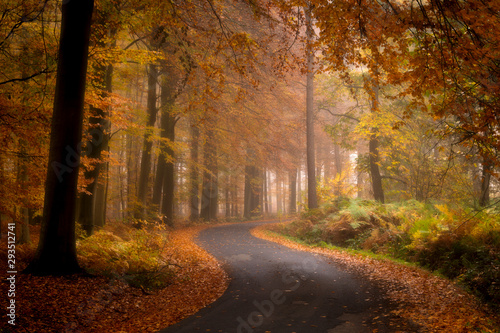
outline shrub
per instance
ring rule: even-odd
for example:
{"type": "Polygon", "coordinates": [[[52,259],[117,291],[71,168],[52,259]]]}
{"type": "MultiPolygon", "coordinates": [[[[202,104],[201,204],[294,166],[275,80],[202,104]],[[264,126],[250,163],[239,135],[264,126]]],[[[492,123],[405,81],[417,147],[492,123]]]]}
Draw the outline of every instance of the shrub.
{"type": "Polygon", "coordinates": [[[162,252],[168,241],[166,234],[160,230],[151,229],[149,225],[139,229],[122,226],[128,233],[128,241],[107,230],[100,230],[96,232],[92,236],[81,239],[77,242],[79,260],[83,267],[90,272],[111,276],[118,276],[124,278],[130,285],[147,289],[154,289],[161,288],[170,283],[175,274],[175,266],[166,261],[162,256],[162,252]]]}

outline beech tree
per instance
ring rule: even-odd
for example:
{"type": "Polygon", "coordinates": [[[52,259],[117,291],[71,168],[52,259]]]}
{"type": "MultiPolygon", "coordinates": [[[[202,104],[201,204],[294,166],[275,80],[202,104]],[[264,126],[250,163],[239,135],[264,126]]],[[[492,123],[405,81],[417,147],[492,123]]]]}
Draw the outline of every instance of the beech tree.
{"type": "Polygon", "coordinates": [[[35,258],[24,272],[35,274],[68,274],[81,271],[76,256],[75,225],[75,215],[79,159],[82,135],[83,107],[85,89],[90,29],[93,7],[93,0],[66,1],[62,5],[62,17],[56,86],[52,121],[49,160],[45,190],[45,197],[42,227],[39,244],[35,258]]]}

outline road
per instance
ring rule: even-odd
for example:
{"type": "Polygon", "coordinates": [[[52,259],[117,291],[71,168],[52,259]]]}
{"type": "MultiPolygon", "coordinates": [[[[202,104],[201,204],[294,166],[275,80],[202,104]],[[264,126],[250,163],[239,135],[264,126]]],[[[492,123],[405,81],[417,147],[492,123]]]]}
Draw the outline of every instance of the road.
{"type": "Polygon", "coordinates": [[[236,333],[270,332],[275,333],[304,333],[321,332],[325,333],[390,332],[419,332],[417,328],[390,314],[395,305],[383,297],[381,289],[363,277],[344,271],[320,255],[291,249],[281,245],[254,237],[250,233],[250,229],[264,222],[253,222],[214,227],[201,231],[196,242],[223,263],[231,278],[231,282],[226,292],[218,300],[194,315],[159,332],[164,333],[213,332],[236,333]]]}

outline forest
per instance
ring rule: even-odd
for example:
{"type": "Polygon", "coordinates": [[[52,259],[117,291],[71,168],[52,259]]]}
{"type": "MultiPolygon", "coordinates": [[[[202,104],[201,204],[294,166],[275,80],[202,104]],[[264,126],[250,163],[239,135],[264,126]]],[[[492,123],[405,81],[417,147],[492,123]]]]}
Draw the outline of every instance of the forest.
{"type": "MultiPolygon", "coordinates": [[[[267,227],[262,236],[317,247],[343,249],[362,255],[389,258],[417,265],[457,284],[494,313],[500,303],[500,33],[500,1],[466,0],[172,0],[5,0],[0,3],[0,256],[2,260],[2,293],[5,307],[15,304],[13,317],[3,317],[0,327],[24,327],[26,331],[100,332],[113,323],[113,310],[98,314],[115,301],[124,309],[133,297],[150,300],[142,304],[164,304],[165,293],[181,295],[169,316],[145,326],[139,312],[124,321],[121,331],[153,331],[167,327],[213,301],[223,293],[230,279],[215,259],[194,243],[199,231],[218,225],[251,221],[289,221],[267,227]],[[54,290],[67,290],[71,304],[63,305],[44,298],[54,290]],[[44,326],[55,311],[62,320],[50,329],[44,326]],[[99,290],[115,295],[109,302],[99,290]],[[98,293],[96,304],[87,301],[98,293]],[[39,303],[27,301],[41,296],[39,303]]],[[[469,331],[494,332],[492,315],[488,324],[476,322],[469,331]]]]}

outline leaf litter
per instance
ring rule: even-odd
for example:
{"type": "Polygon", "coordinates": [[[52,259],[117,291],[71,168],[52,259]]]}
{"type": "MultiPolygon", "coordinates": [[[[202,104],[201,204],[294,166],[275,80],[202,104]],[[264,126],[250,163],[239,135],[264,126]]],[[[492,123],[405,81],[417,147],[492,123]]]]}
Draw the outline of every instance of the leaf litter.
{"type": "Polygon", "coordinates": [[[397,309],[391,310],[393,314],[409,320],[421,327],[421,332],[445,332],[450,333],[481,332],[500,333],[500,316],[473,296],[449,280],[437,276],[421,268],[403,265],[386,259],[373,258],[340,250],[300,244],[274,232],[267,230],[271,225],[265,224],[251,230],[253,236],[275,242],[294,249],[320,254],[325,256],[334,263],[349,271],[359,273],[377,284],[386,292],[389,299],[397,304],[397,309]]]}

